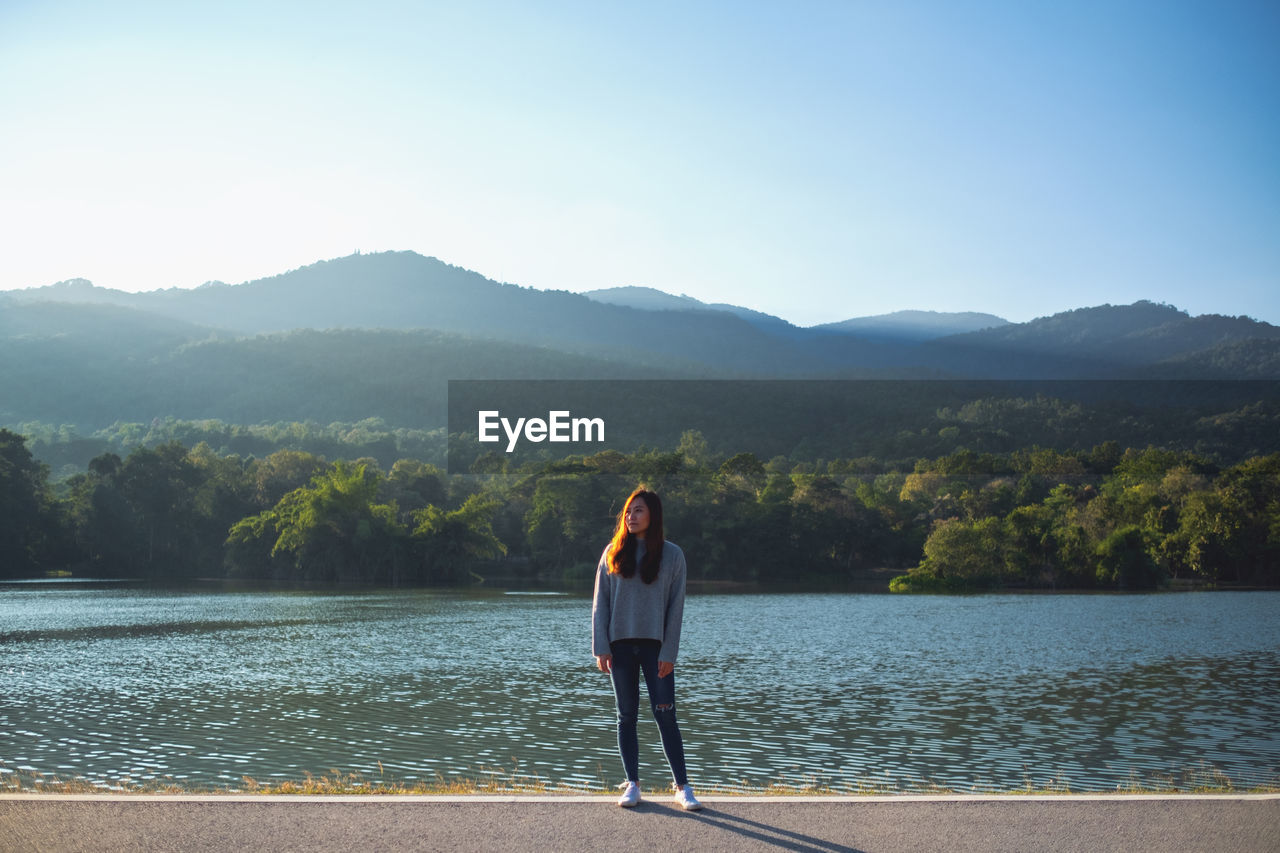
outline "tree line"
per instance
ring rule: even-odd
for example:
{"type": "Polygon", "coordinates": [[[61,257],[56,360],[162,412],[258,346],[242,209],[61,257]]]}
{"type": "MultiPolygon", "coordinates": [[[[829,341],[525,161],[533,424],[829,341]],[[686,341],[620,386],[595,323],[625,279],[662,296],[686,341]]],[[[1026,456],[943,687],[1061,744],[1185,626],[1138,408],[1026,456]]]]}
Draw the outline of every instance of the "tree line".
{"type": "Polygon", "coordinates": [[[61,480],[84,471],[92,459],[110,452],[124,457],[138,447],[153,447],[175,441],[190,448],[203,442],[221,456],[264,457],[278,450],[297,450],[332,459],[369,457],[388,468],[401,458],[415,458],[443,466],[448,445],[443,427],[431,430],[394,427],[381,418],[372,417],[353,422],[318,423],[307,421],[285,421],[247,425],[230,423],[217,419],[182,420],[170,417],[152,419],[149,423],[119,421],[98,430],[82,431],[73,425],[27,422],[12,425],[12,430],[26,437],[28,447],[36,457],[50,466],[54,480],[61,480]]]}
{"type": "Polygon", "coordinates": [[[891,586],[905,592],[980,588],[1150,588],[1172,579],[1243,585],[1280,585],[1280,454],[1256,456],[1228,465],[1184,449],[1124,448],[1112,441],[1070,452],[1039,448],[997,454],[964,449],[906,463],[867,458],[803,461],[711,452],[701,435],[688,431],[674,450],[611,451],[514,467],[489,459],[484,474],[451,475],[431,463],[403,457],[387,467],[372,457],[331,461],[307,451],[280,450],[260,458],[218,453],[203,441],[190,448],[177,441],[94,457],[83,472],[54,484],[19,434],[0,429],[0,576],[25,577],[66,567],[88,576],[170,578],[210,577],[367,584],[457,584],[482,579],[587,585],[626,493],[641,481],[663,494],[668,536],[687,552],[692,580],[838,584],[897,573],[891,586]]]}

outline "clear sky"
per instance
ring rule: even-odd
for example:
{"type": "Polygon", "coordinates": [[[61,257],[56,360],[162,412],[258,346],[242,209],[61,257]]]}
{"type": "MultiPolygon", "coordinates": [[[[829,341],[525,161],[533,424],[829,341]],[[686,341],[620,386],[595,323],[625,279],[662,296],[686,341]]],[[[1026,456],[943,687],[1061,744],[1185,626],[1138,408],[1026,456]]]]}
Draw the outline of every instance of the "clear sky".
{"type": "Polygon", "coordinates": [[[77,276],[126,291],[245,281],[353,252],[409,249],[515,284],[573,290],[636,284],[751,307],[806,325],[905,309],[986,311],[1019,321],[1077,307],[1151,299],[1199,313],[1245,314],[1280,324],[1280,4],[1273,0],[1116,0],[675,2],[322,2],[0,0],[0,289],[38,286],[77,276]]]}

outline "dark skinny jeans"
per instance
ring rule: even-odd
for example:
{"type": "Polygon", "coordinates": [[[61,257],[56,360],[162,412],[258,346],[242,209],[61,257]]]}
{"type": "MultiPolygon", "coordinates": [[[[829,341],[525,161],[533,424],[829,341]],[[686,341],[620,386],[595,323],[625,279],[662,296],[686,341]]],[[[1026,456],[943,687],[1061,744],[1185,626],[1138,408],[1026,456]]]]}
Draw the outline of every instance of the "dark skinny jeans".
{"type": "Polygon", "coordinates": [[[643,675],[654,717],[659,729],[662,745],[676,785],[682,787],[688,783],[682,737],[677,723],[675,709],[674,672],[663,679],[658,677],[658,657],[661,645],[658,640],[622,640],[611,643],[612,663],[611,676],[617,705],[619,750],[628,781],[638,782],[639,751],[637,729],[639,705],[639,679],[643,675]]]}

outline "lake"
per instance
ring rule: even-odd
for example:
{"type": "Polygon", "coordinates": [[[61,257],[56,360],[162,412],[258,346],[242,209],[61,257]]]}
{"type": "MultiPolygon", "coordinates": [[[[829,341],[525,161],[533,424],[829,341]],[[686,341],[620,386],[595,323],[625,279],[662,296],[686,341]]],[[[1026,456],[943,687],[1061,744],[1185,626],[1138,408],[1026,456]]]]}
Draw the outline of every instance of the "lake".
{"type": "MultiPolygon", "coordinates": [[[[247,591],[49,582],[0,585],[0,786],[15,773],[84,779],[105,787],[160,780],[196,787],[240,787],[244,777],[273,782],[339,771],[395,781],[514,776],[594,789],[613,788],[622,778],[615,750],[612,693],[589,653],[589,598],[585,595],[512,594],[501,591],[247,591]]],[[[701,788],[818,783],[849,791],[865,784],[905,792],[940,785],[963,790],[1002,790],[1025,786],[1107,790],[1132,783],[1186,785],[1218,771],[1240,786],[1280,781],[1280,592],[1129,595],[998,595],[941,597],[847,594],[690,595],[677,674],[677,699],[693,783],[701,788]]],[[[641,716],[642,782],[659,786],[668,778],[652,720],[641,716]]]]}

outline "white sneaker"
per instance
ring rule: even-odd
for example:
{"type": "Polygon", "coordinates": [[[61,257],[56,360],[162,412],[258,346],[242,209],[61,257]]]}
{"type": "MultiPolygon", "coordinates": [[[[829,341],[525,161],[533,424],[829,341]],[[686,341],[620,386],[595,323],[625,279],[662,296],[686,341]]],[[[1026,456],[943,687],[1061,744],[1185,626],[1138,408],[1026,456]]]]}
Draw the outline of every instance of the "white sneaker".
{"type": "Polygon", "coordinates": [[[702,810],[703,806],[695,797],[691,786],[686,784],[685,786],[676,790],[675,795],[675,801],[684,811],[695,811],[702,810]]]}
{"type": "Polygon", "coordinates": [[[618,806],[626,808],[635,807],[641,800],[641,793],[639,785],[635,782],[629,781],[618,786],[625,789],[617,803],[618,806]]]}

